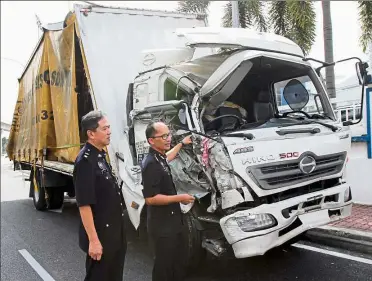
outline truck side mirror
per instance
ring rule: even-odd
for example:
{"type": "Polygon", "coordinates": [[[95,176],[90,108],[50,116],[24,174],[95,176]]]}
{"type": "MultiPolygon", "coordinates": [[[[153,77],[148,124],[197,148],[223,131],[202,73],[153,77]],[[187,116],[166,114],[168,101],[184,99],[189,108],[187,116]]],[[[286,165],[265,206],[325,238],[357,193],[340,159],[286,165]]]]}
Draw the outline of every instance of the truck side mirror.
{"type": "Polygon", "coordinates": [[[372,75],[368,74],[367,73],[365,81],[365,85],[367,85],[372,84],[372,75]]]}
{"type": "Polygon", "coordinates": [[[369,66],[367,62],[361,63],[363,62],[357,62],[356,65],[356,73],[359,81],[359,85],[368,85],[368,84],[371,79],[371,75],[368,75],[367,69],[369,66]]]}
{"type": "Polygon", "coordinates": [[[131,124],[130,113],[133,109],[133,88],[134,84],[132,83],[130,83],[128,87],[126,102],[126,111],[127,125],[129,126],[133,125],[131,124]]]}
{"type": "Polygon", "coordinates": [[[350,121],[346,121],[342,122],[343,126],[349,126],[355,124],[353,122],[349,120],[350,121]]]}
{"type": "Polygon", "coordinates": [[[358,84],[362,86],[361,99],[361,109],[360,115],[357,122],[350,121],[342,122],[343,126],[346,126],[355,125],[361,122],[363,117],[363,113],[364,97],[365,86],[372,82],[371,75],[368,75],[367,68],[369,67],[368,63],[360,61],[356,63],[356,71],[359,82],[360,83],[358,84]]]}
{"type": "Polygon", "coordinates": [[[180,121],[183,125],[184,125],[188,124],[186,122],[186,116],[185,109],[183,108],[181,108],[178,113],[178,117],[180,121]]]}

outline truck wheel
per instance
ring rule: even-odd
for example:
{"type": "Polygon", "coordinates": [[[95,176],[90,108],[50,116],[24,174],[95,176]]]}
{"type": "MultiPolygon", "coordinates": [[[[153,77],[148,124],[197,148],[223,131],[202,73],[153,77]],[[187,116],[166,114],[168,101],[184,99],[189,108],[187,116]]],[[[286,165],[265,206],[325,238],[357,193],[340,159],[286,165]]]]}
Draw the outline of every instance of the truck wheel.
{"type": "Polygon", "coordinates": [[[184,219],[186,226],[186,236],[185,234],[186,244],[188,246],[186,250],[186,264],[188,271],[196,269],[205,258],[206,256],[206,252],[204,248],[202,248],[202,237],[201,232],[197,229],[196,224],[196,220],[190,212],[184,215],[184,219]]]}
{"type": "Polygon", "coordinates": [[[34,205],[37,210],[42,211],[46,210],[47,206],[47,203],[45,197],[45,188],[42,186],[40,178],[40,173],[38,169],[36,171],[35,179],[37,184],[37,188],[34,184],[33,175],[33,170],[31,170],[30,190],[32,194],[33,200],[34,205]]]}
{"type": "Polygon", "coordinates": [[[67,192],[67,194],[69,197],[70,198],[74,198],[75,196],[75,191],[74,190],[72,191],[67,192]]]}
{"type": "Polygon", "coordinates": [[[64,189],[60,187],[50,187],[47,189],[48,195],[48,208],[51,209],[59,209],[62,207],[64,200],[64,189]]]}

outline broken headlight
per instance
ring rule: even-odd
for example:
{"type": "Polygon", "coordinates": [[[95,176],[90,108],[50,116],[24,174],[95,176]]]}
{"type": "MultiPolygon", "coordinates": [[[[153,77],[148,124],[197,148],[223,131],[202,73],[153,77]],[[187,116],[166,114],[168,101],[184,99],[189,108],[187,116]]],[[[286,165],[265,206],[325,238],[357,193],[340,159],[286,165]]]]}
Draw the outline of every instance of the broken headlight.
{"type": "Polygon", "coordinates": [[[256,231],[266,229],[277,225],[277,222],[275,218],[270,214],[249,214],[249,215],[234,217],[231,218],[226,221],[226,225],[227,227],[235,225],[237,225],[242,231],[247,232],[256,231]]]}

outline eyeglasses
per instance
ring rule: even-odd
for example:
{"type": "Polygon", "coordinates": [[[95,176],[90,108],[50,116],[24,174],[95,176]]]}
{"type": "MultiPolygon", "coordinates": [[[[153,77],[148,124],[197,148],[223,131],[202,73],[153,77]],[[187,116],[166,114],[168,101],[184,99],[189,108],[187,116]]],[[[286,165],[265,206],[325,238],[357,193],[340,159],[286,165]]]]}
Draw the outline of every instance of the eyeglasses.
{"type": "Polygon", "coordinates": [[[169,136],[170,137],[173,135],[170,133],[166,134],[164,134],[160,136],[154,136],[150,138],[162,138],[163,140],[167,140],[169,136]]]}

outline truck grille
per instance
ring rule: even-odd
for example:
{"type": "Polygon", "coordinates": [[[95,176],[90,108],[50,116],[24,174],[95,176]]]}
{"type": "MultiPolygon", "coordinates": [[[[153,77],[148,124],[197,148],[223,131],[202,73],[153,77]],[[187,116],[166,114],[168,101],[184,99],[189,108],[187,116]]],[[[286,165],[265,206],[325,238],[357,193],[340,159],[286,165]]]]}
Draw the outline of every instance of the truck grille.
{"type": "Polygon", "coordinates": [[[254,166],[248,168],[247,172],[252,175],[255,181],[264,189],[273,189],[301,183],[309,181],[319,177],[325,177],[334,175],[340,173],[343,167],[346,157],[346,153],[342,153],[322,156],[318,156],[310,152],[304,153],[298,159],[254,166]]]}

